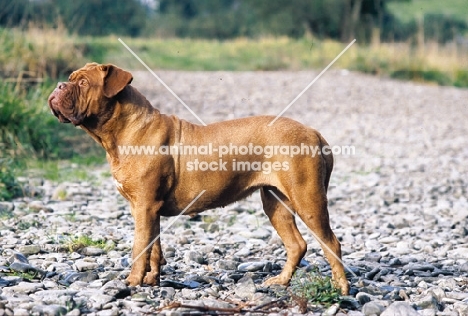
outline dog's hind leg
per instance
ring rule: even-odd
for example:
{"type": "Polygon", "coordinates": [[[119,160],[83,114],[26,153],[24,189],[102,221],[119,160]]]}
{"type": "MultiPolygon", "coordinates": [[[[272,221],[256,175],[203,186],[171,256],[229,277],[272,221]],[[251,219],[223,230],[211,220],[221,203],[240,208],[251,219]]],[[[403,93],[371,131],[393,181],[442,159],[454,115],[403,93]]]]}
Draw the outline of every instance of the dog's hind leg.
{"type": "Polygon", "coordinates": [[[295,221],[294,215],[289,212],[268,190],[272,190],[286,205],[290,205],[290,203],[280,191],[273,187],[263,187],[261,190],[261,196],[264,210],[270,221],[285,245],[287,253],[287,260],[281,273],[277,276],[271,278],[265,281],[265,285],[269,285],[276,284],[285,285],[289,284],[291,277],[300,261],[303,257],[307,249],[307,245],[297,228],[295,221]]]}
{"type": "MultiPolygon", "coordinates": [[[[330,227],[328,210],[327,205],[327,198],[324,190],[315,190],[315,192],[311,195],[304,196],[303,192],[301,198],[293,202],[293,205],[297,205],[295,209],[300,217],[308,227],[315,235],[323,250],[325,255],[331,266],[333,278],[341,289],[343,294],[347,296],[349,289],[349,285],[345,275],[344,268],[341,259],[341,245],[330,227]]],[[[314,186],[316,189],[318,186],[314,186]]]]}

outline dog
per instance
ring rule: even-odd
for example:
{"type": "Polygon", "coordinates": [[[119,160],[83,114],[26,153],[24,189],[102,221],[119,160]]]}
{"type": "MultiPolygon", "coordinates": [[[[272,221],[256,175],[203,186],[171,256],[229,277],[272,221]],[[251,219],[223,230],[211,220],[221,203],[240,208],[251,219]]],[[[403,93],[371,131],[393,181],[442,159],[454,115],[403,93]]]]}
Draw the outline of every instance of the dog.
{"type": "Polygon", "coordinates": [[[264,211],[283,242],[287,252],[287,260],[281,273],[264,281],[266,286],[274,284],[287,285],[300,261],[306,253],[307,245],[296,226],[295,213],[299,216],[318,238],[324,252],[331,266],[333,278],[343,294],[348,294],[349,286],[341,260],[341,245],[330,228],[327,204],[327,190],[333,166],[333,157],[331,151],[326,151],[328,144],[319,132],[291,119],[280,118],[270,126],[274,116],[254,116],[210,124],[206,126],[193,124],[174,116],[162,114],[131,84],[133,78],[131,73],[111,64],[90,63],[70,74],[68,82],[60,82],[48,98],[48,106],[60,122],[79,126],[104,148],[117,189],[130,203],[132,215],[135,221],[135,234],[132,254],[133,266],[126,280],[131,287],[142,284],[159,285],[160,266],[165,263],[159,237],[161,216],[194,215],[205,210],[225,206],[248,196],[259,189],[264,211]],[[140,154],[121,150],[128,147],[149,146],[157,149],[156,154],[140,154]],[[317,149],[314,154],[301,152],[307,149],[317,149]]]}

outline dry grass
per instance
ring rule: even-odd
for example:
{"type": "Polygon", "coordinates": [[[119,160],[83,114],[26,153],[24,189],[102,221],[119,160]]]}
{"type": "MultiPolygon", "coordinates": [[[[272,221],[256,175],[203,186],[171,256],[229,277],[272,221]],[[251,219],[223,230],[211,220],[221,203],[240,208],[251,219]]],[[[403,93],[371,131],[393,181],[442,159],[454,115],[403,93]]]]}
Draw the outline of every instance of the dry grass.
{"type": "Polygon", "coordinates": [[[6,79],[6,81],[41,81],[47,78],[56,79],[66,74],[70,71],[82,65],[84,59],[82,51],[75,45],[76,39],[72,36],[67,35],[64,28],[50,29],[45,29],[31,28],[26,31],[14,29],[0,29],[0,76],[6,79]]]}

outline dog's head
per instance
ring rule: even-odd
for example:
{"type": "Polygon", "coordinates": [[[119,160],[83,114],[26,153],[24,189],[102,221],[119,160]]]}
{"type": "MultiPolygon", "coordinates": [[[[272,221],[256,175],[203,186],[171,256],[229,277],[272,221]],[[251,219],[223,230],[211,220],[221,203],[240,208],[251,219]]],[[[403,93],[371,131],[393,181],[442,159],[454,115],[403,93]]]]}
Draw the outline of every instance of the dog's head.
{"type": "Polygon", "coordinates": [[[80,125],[84,123],[86,119],[92,116],[100,117],[99,116],[108,112],[108,106],[112,106],[113,100],[133,79],[132,75],[128,72],[110,64],[101,65],[96,63],[87,63],[84,67],[73,72],[69,77],[69,82],[60,82],[49,97],[48,102],[50,108],[53,114],[63,123],[71,123],[75,125],[80,125]]]}

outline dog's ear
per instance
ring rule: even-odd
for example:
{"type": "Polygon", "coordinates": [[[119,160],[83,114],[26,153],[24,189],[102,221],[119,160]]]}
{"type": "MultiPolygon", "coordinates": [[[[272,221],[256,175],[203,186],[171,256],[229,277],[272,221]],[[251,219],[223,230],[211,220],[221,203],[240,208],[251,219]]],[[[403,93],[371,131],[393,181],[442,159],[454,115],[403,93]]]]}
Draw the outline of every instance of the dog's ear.
{"type": "Polygon", "coordinates": [[[100,65],[100,70],[104,73],[104,77],[103,92],[106,97],[109,98],[113,97],[125,88],[129,84],[133,81],[133,77],[131,73],[111,64],[100,65]]]}

